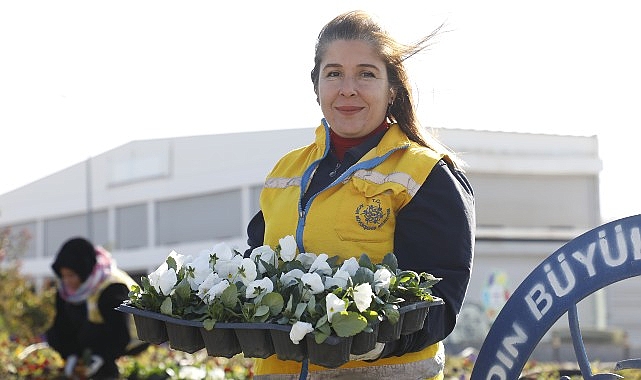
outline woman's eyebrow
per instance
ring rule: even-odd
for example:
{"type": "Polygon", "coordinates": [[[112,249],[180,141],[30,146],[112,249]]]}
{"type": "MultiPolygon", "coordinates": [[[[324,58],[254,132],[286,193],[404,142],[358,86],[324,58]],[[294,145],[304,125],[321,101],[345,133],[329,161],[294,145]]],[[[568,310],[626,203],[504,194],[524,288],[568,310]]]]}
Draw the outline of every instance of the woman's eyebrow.
{"type": "MultiPolygon", "coordinates": [[[[362,64],[358,64],[357,67],[362,68],[370,68],[375,69],[380,71],[381,69],[377,66],[373,64],[363,63],[362,64]]],[[[323,66],[323,70],[327,69],[328,68],[339,68],[343,67],[343,65],[336,63],[329,63],[323,66]]]]}

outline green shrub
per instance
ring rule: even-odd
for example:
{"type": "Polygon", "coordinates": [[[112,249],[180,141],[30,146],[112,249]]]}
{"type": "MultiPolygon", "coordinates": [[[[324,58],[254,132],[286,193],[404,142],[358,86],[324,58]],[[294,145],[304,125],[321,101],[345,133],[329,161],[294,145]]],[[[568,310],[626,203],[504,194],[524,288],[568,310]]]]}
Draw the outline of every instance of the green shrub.
{"type": "Polygon", "coordinates": [[[28,342],[36,342],[53,320],[54,310],[55,288],[49,288],[38,292],[35,287],[33,281],[20,273],[20,260],[29,237],[26,233],[21,233],[17,236],[12,236],[10,228],[5,228],[0,233],[0,282],[2,286],[0,290],[0,332],[7,332],[12,338],[28,342]]]}

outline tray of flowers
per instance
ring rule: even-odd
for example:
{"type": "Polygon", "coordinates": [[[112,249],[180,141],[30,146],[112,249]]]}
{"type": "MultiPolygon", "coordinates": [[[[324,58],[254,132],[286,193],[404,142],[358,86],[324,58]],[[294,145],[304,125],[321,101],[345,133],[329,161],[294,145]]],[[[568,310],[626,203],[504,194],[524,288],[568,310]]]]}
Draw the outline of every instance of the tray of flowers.
{"type": "Polygon", "coordinates": [[[154,344],[168,343],[171,348],[191,353],[205,348],[210,356],[231,357],[242,352],[245,357],[266,358],[276,354],[279,359],[301,361],[308,359],[310,363],[334,368],[348,362],[350,354],[362,354],[372,349],[377,342],[388,342],[421,329],[430,308],[443,304],[443,300],[431,294],[431,287],[441,280],[430,274],[399,269],[395,255],[390,253],[379,263],[373,263],[366,254],[339,262],[339,258],[325,254],[297,253],[295,240],[291,235],[281,238],[277,247],[262,246],[254,249],[248,258],[226,244],[221,243],[194,256],[188,256],[172,251],[155,271],[141,278],[141,285],[133,287],[128,299],[116,309],[133,315],[139,339],[154,344]]]}

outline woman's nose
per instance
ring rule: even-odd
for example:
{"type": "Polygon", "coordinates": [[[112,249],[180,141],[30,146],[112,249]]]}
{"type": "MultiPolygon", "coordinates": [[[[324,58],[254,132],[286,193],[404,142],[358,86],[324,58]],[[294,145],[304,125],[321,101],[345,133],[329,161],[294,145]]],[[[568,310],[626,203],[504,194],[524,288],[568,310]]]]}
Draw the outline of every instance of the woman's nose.
{"type": "Polygon", "coordinates": [[[339,94],[347,97],[351,96],[355,96],[357,93],[356,85],[356,81],[352,78],[350,77],[346,77],[342,80],[339,94]]]}

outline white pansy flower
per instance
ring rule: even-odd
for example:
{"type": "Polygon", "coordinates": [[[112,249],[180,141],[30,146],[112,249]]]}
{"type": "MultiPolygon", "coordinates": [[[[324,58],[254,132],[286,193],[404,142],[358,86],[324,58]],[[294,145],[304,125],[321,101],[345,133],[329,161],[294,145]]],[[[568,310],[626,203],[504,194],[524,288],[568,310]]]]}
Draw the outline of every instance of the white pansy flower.
{"type": "Polygon", "coordinates": [[[214,265],[214,270],[219,274],[221,278],[224,278],[231,282],[239,281],[238,274],[239,269],[243,262],[243,258],[239,255],[235,255],[230,259],[218,259],[214,265]]]}
{"type": "Polygon", "coordinates": [[[180,270],[185,262],[187,262],[191,261],[191,256],[187,255],[183,255],[178,253],[174,250],[173,250],[169,253],[169,257],[172,257],[175,261],[177,266],[177,270],[180,270]]]}
{"type": "Polygon", "coordinates": [[[158,293],[165,295],[169,295],[178,280],[176,272],[173,268],[169,268],[166,262],[163,262],[155,271],[148,275],[149,283],[155,288],[158,293]]]}
{"type": "Polygon", "coordinates": [[[188,281],[190,284],[192,290],[197,290],[202,283],[212,272],[209,261],[210,257],[210,251],[204,250],[199,253],[191,262],[184,264],[188,268],[192,268],[193,272],[193,277],[188,277],[188,281]]]}
{"type": "Polygon", "coordinates": [[[305,338],[306,335],[314,331],[314,329],[311,323],[298,321],[293,324],[289,335],[291,341],[295,344],[299,344],[300,341],[305,338]]]}
{"type": "Polygon", "coordinates": [[[198,298],[199,296],[202,300],[209,291],[212,287],[223,281],[223,279],[219,277],[218,273],[211,272],[207,278],[199,285],[197,292],[198,298]]]}
{"type": "Polygon", "coordinates": [[[273,291],[273,285],[272,281],[268,278],[264,278],[259,280],[255,280],[249,283],[246,288],[246,292],[245,297],[248,299],[256,298],[256,302],[260,302],[260,301],[264,295],[273,291]]]}
{"type": "Polygon", "coordinates": [[[300,261],[305,269],[309,271],[309,269],[317,257],[317,255],[313,253],[305,252],[306,253],[301,253],[297,256],[296,260],[300,261]]]}
{"type": "Polygon", "coordinates": [[[283,261],[287,262],[291,261],[295,258],[296,254],[297,245],[295,240],[293,236],[289,235],[279,239],[280,251],[280,256],[283,261]]]}
{"type": "Polygon", "coordinates": [[[257,276],[257,270],[256,265],[252,259],[248,258],[243,258],[239,267],[238,278],[246,285],[255,280],[257,276]]]}
{"type": "Polygon", "coordinates": [[[286,273],[281,274],[280,281],[283,286],[287,287],[297,283],[301,278],[304,273],[302,270],[298,269],[294,269],[286,273]]]}
{"type": "Polygon", "coordinates": [[[266,272],[266,269],[260,260],[265,261],[265,262],[274,266],[277,266],[277,258],[276,254],[273,250],[269,245],[264,245],[254,248],[250,254],[250,258],[257,264],[258,271],[262,274],[266,272]]]}
{"type": "Polygon", "coordinates": [[[360,266],[356,258],[352,257],[347,260],[344,261],[340,269],[348,272],[350,276],[354,276],[356,272],[360,267],[360,266]]]}
{"type": "Polygon", "coordinates": [[[334,286],[341,288],[346,288],[350,277],[349,273],[347,271],[339,269],[332,277],[327,277],[325,280],[325,289],[329,289],[334,286]]]}
{"type": "Polygon", "coordinates": [[[362,312],[369,308],[372,300],[373,294],[371,286],[369,283],[358,284],[354,289],[354,301],[359,311],[362,312]]]}
{"type": "Polygon", "coordinates": [[[222,242],[217,244],[212,248],[212,252],[217,258],[218,259],[227,260],[231,260],[234,256],[235,255],[233,251],[230,246],[226,243],[222,242]]]}
{"type": "Polygon", "coordinates": [[[332,269],[328,263],[327,264],[328,255],[323,253],[323,254],[318,255],[316,259],[309,268],[309,272],[314,272],[328,276],[332,274],[332,269]]]}
{"type": "Polygon", "coordinates": [[[230,286],[230,283],[225,279],[224,279],[212,286],[209,290],[206,295],[206,300],[207,298],[210,302],[217,298],[221,296],[224,291],[230,286]]]}
{"type": "Polygon", "coordinates": [[[388,290],[390,285],[390,281],[393,274],[386,268],[379,268],[374,274],[374,282],[373,284],[375,293],[378,294],[381,289],[385,289],[388,290]]]}
{"type": "Polygon", "coordinates": [[[318,273],[304,273],[301,277],[302,283],[309,287],[312,294],[318,294],[324,291],[325,289],[322,279],[318,273]]]}
{"type": "Polygon", "coordinates": [[[341,312],[346,310],[346,306],[347,306],[345,301],[334,294],[330,292],[326,297],[325,302],[326,300],[326,307],[328,320],[331,324],[332,316],[336,313],[341,312]]]}

